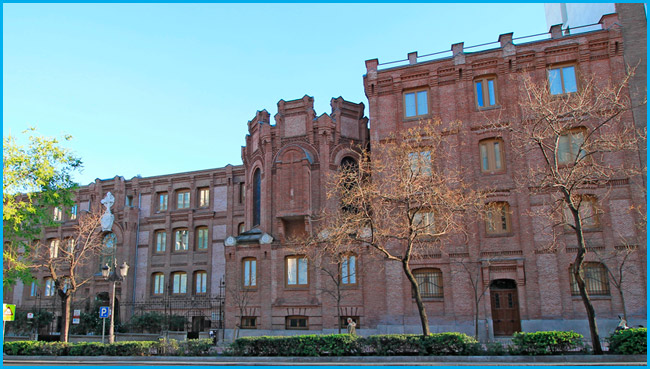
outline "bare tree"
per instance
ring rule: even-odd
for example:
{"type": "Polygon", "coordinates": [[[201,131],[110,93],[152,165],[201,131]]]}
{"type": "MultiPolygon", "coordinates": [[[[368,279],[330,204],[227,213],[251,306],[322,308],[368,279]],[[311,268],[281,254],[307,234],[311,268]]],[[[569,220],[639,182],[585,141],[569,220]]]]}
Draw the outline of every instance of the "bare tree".
{"type": "Polygon", "coordinates": [[[641,172],[637,151],[639,134],[631,123],[630,104],[626,85],[631,75],[627,74],[622,81],[616,83],[596,78],[582,78],[580,88],[574,92],[562,94],[552,94],[549,83],[536,83],[527,76],[516,82],[521,86],[519,105],[521,116],[511,118],[509,123],[499,122],[498,128],[508,127],[516,152],[528,165],[516,176],[532,193],[548,199],[545,216],[554,219],[556,224],[575,232],[577,243],[577,253],[571,270],[587,313],[593,349],[596,354],[602,353],[594,309],[585,284],[583,265],[587,248],[584,232],[585,228],[592,226],[597,218],[596,199],[589,193],[595,189],[606,189],[618,180],[627,180],[641,172]]]}
{"type": "Polygon", "coordinates": [[[618,292],[622,306],[623,317],[627,323],[628,320],[624,295],[624,277],[627,273],[628,266],[628,262],[632,254],[637,251],[638,247],[634,245],[625,245],[614,248],[616,250],[609,252],[601,252],[593,250],[601,264],[606,268],[609,279],[618,292]]]}
{"type": "Polygon", "coordinates": [[[455,262],[453,262],[461,267],[460,273],[462,273],[466,275],[469,281],[470,286],[472,290],[474,322],[474,336],[478,341],[479,331],[480,303],[490,285],[489,283],[484,283],[483,272],[485,264],[489,265],[489,260],[473,262],[470,260],[464,258],[455,262]]]}
{"type": "Polygon", "coordinates": [[[323,217],[315,222],[321,247],[330,255],[342,254],[362,247],[365,254],[366,245],[375,253],[387,260],[399,263],[413,291],[420,317],[423,335],[430,334],[428,319],[419,284],[412,271],[410,263],[414,257],[441,249],[451,242],[458,244],[466,242],[465,233],[468,220],[483,208],[486,193],[471,189],[471,182],[463,180],[463,169],[457,149],[459,145],[458,122],[444,124],[438,121],[417,122],[413,128],[395,134],[387,140],[373,144],[372,153],[362,149],[358,166],[346,166],[331,178],[328,188],[328,198],[332,200],[323,217]]]}
{"type": "Polygon", "coordinates": [[[81,212],[71,237],[64,239],[62,244],[58,241],[47,244],[39,243],[36,247],[35,259],[32,267],[47,272],[53,282],[55,291],[61,299],[62,313],[62,328],[61,337],[64,342],[68,341],[70,322],[71,299],[73,294],[83,285],[91,280],[94,274],[86,267],[95,261],[103,247],[101,238],[100,225],[101,215],[81,212]]]}
{"type": "Polygon", "coordinates": [[[229,298],[233,306],[237,307],[239,315],[240,321],[235,323],[235,331],[233,334],[233,339],[237,339],[239,335],[239,331],[241,324],[241,317],[246,316],[246,311],[250,303],[250,301],[253,295],[252,291],[250,289],[238,284],[234,286],[229,286],[228,288],[229,298]]]}

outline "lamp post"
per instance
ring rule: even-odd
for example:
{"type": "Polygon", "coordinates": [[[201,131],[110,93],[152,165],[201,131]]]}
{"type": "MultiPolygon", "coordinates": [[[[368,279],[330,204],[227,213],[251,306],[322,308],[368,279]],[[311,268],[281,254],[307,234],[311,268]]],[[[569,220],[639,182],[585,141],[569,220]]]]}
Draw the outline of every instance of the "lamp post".
{"type": "Polygon", "coordinates": [[[114,271],[111,273],[111,268],[107,263],[103,266],[101,271],[104,279],[111,282],[110,307],[109,341],[109,345],[110,344],[114,343],[115,339],[114,330],[114,311],[115,289],[116,283],[122,281],[126,278],[128,271],[129,267],[125,261],[119,268],[119,274],[118,272],[116,262],[113,258],[113,267],[114,271]]]}

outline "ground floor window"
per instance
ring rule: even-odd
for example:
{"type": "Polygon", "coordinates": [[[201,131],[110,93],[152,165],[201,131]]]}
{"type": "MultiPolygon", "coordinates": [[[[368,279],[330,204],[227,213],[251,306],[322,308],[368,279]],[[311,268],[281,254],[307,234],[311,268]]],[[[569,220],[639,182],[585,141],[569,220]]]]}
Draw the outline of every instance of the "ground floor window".
{"type": "Polygon", "coordinates": [[[285,328],[288,329],[299,330],[308,329],[308,317],[304,316],[288,316],[286,317],[285,328]]]}
{"type": "Polygon", "coordinates": [[[256,329],[257,327],[257,317],[246,316],[242,316],[241,319],[241,328],[244,329],[256,329]]]}
{"type": "Polygon", "coordinates": [[[358,329],[360,328],[360,320],[359,316],[341,316],[339,321],[340,325],[340,328],[345,329],[347,329],[348,324],[347,321],[348,318],[351,318],[356,324],[355,328],[358,329]]]}

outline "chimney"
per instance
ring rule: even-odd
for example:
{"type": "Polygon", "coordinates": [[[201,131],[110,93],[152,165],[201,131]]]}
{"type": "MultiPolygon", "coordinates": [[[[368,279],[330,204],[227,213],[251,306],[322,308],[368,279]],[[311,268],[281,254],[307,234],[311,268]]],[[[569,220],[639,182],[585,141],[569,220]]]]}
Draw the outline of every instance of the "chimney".
{"type": "Polygon", "coordinates": [[[417,63],[417,59],[418,55],[417,50],[416,52],[412,52],[407,55],[409,63],[410,64],[412,65],[417,63]]]}
{"type": "Polygon", "coordinates": [[[500,35],[498,40],[500,43],[500,47],[503,48],[507,45],[510,44],[512,44],[513,33],[512,32],[510,33],[502,34],[500,35]]]}
{"type": "Polygon", "coordinates": [[[562,36],[562,24],[557,24],[550,27],[549,33],[551,33],[551,38],[554,39],[561,38],[562,36]]]}
{"type": "Polygon", "coordinates": [[[457,43],[452,45],[452,48],[451,48],[454,60],[454,65],[463,64],[465,63],[465,58],[463,50],[464,48],[464,44],[462,41],[461,43],[457,43]]]}

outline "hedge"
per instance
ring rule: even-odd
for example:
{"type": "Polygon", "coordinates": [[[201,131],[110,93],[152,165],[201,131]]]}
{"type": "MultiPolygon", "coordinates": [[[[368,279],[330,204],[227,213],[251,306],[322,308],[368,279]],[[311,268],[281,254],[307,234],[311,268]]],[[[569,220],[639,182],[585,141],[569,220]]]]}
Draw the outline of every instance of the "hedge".
{"type": "Polygon", "coordinates": [[[3,346],[4,353],[8,355],[32,355],[73,356],[151,356],[155,355],[178,356],[207,356],[212,355],[213,344],[211,339],[202,339],[198,340],[187,340],[179,343],[175,340],[145,341],[125,341],[108,344],[93,342],[70,343],[60,342],[26,341],[5,342],[3,346]]]}
{"type": "Polygon", "coordinates": [[[610,353],[619,354],[647,354],[647,328],[632,328],[625,330],[621,330],[613,333],[608,339],[610,353]]]}
{"type": "Polygon", "coordinates": [[[478,352],[478,343],[474,338],[460,333],[440,333],[427,336],[399,334],[385,335],[377,335],[364,338],[347,334],[321,335],[280,336],[245,337],[237,339],[231,344],[229,354],[235,356],[329,356],[360,355],[378,355],[382,356],[401,355],[470,355],[478,352]]]}
{"type": "Polygon", "coordinates": [[[584,350],[583,336],[573,331],[542,331],[529,333],[521,332],[517,332],[513,335],[512,344],[510,347],[510,353],[517,355],[543,355],[562,354],[577,350],[584,350]]]}

